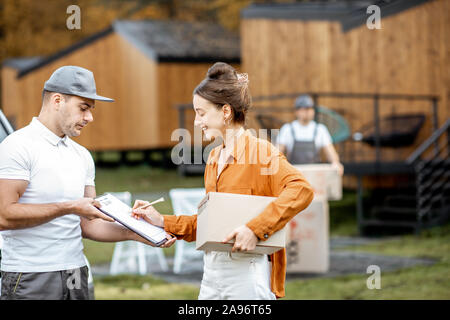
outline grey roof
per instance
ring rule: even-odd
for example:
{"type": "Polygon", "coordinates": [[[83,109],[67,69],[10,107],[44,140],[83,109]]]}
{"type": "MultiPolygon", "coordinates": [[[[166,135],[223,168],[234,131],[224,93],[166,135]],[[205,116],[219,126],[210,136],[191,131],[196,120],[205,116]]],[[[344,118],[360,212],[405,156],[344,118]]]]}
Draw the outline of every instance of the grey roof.
{"type": "Polygon", "coordinates": [[[3,66],[6,66],[15,69],[19,72],[28,68],[36,64],[37,64],[43,60],[43,57],[38,56],[36,57],[29,57],[15,58],[5,59],[3,62],[3,66]]]}
{"type": "Polygon", "coordinates": [[[125,20],[117,20],[109,27],[52,55],[45,57],[21,58],[4,60],[2,64],[17,69],[19,78],[78,49],[90,44],[115,31],[135,46],[150,58],[158,62],[215,62],[220,61],[234,63],[240,63],[240,40],[238,34],[226,30],[218,25],[209,23],[172,21],[146,20],[137,21],[125,20]]]}
{"type": "Polygon", "coordinates": [[[235,61],[239,61],[240,55],[240,42],[238,34],[226,30],[219,25],[213,24],[196,22],[192,23],[188,22],[174,21],[144,20],[146,21],[116,21],[113,25],[113,29],[145,53],[151,58],[158,61],[195,60],[218,61],[218,60],[235,61]]]}
{"type": "Polygon", "coordinates": [[[381,18],[396,14],[410,8],[431,0],[376,0],[372,1],[360,0],[348,1],[329,2],[325,1],[321,2],[283,3],[261,4],[252,4],[241,11],[241,17],[245,19],[260,18],[273,19],[318,20],[339,21],[344,32],[364,24],[369,16],[366,11],[368,6],[374,4],[380,6],[381,18]]]}
{"type": "Polygon", "coordinates": [[[259,18],[282,19],[311,20],[339,20],[341,19],[351,12],[370,5],[369,1],[352,1],[350,2],[315,2],[293,3],[281,3],[259,4],[252,4],[241,11],[241,18],[259,18]]]}

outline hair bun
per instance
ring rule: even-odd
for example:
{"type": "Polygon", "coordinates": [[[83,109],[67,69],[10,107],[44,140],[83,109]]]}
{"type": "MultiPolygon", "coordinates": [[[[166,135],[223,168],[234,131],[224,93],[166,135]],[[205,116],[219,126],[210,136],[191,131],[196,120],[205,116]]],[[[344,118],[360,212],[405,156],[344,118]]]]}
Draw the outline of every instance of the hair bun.
{"type": "Polygon", "coordinates": [[[208,79],[219,80],[237,80],[237,73],[235,69],[231,66],[225,63],[221,62],[218,62],[208,69],[207,76],[208,79]]]}
{"type": "Polygon", "coordinates": [[[248,84],[248,75],[245,73],[239,73],[231,66],[222,62],[217,62],[209,68],[206,76],[194,90],[193,94],[201,97],[216,105],[219,110],[227,103],[233,110],[232,120],[234,123],[245,124],[247,111],[251,106],[251,97],[248,84]]]}

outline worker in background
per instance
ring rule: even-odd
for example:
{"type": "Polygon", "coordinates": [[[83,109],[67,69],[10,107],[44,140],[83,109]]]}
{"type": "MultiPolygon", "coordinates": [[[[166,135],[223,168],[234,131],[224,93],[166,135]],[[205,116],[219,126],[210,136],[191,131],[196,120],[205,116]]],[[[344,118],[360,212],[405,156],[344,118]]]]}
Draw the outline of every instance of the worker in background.
{"type": "Polygon", "coordinates": [[[314,101],[309,95],[305,94],[299,96],[295,102],[295,112],[297,119],[290,123],[283,125],[280,130],[277,141],[280,151],[284,153],[291,164],[302,164],[321,163],[320,153],[323,152],[327,160],[336,167],[341,175],[343,174],[343,167],[339,160],[339,157],[332,143],[332,139],[325,125],[318,123],[314,120],[315,114],[314,101]]]}

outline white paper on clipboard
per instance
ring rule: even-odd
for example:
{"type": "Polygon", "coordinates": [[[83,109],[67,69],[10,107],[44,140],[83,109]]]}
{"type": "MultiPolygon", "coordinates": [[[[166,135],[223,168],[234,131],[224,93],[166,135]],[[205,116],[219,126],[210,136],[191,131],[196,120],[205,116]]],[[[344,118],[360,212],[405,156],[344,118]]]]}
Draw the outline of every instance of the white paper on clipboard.
{"type": "Polygon", "coordinates": [[[138,220],[131,216],[132,209],[127,205],[111,194],[106,194],[96,198],[96,200],[100,202],[101,206],[100,211],[111,217],[121,224],[158,246],[167,241],[166,237],[166,233],[163,228],[152,225],[141,218],[138,220]]]}

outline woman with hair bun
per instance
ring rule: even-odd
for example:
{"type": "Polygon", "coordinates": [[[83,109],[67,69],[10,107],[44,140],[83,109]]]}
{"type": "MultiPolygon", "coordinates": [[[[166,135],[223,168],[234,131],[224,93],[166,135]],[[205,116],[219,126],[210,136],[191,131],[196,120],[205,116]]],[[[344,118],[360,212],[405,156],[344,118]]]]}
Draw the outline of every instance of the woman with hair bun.
{"type": "MultiPolygon", "coordinates": [[[[286,256],[285,249],[280,250],[271,255],[244,253],[254,249],[259,240],[265,241],[275,232],[281,229],[298,213],[309,205],[313,197],[312,188],[304,178],[271,143],[265,140],[254,137],[249,130],[245,130],[246,115],[251,105],[251,98],[248,86],[248,78],[246,74],[239,74],[232,66],[218,61],[209,69],[205,78],[193,91],[193,102],[195,113],[195,125],[200,127],[207,139],[222,138],[223,143],[210,152],[204,175],[206,192],[220,192],[278,197],[263,212],[246,224],[235,229],[223,241],[236,240],[231,252],[204,252],[204,272],[198,299],[272,299],[283,297],[286,271],[286,256]],[[266,154],[262,160],[261,153],[266,154]]],[[[197,215],[187,216],[161,215],[152,207],[132,211],[136,218],[142,217],[152,224],[163,227],[179,239],[195,242],[197,223],[197,215]]],[[[149,203],[137,200],[133,208],[149,203]]]]}

